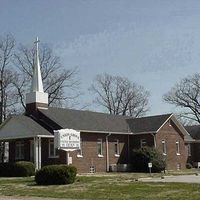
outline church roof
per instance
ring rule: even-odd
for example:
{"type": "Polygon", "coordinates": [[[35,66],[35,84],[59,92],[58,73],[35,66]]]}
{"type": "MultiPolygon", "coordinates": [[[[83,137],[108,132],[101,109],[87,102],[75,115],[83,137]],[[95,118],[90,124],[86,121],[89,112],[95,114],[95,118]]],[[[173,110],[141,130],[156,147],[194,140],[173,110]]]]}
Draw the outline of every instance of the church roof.
{"type": "Polygon", "coordinates": [[[0,139],[8,139],[25,138],[29,138],[41,135],[44,136],[48,136],[53,135],[45,129],[32,119],[29,117],[22,115],[11,115],[0,127],[0,139]]]}
{"type": "Polygon", "coordinates": [[[165,123],[167,119],[169,119],[172,114],[163,114],[165,115],[147,116],[149,117],[134,118],[128,119],[127,122],[129,124],[130,130],[134,133],[155,132],[154,133],[165,123]]]}
{"type": "Polygon", "coordinates": [[[126,133],[130,132],[128,125],[126,122],[127,117],[123,116],[112,115],[103,113],[87,111],[70,109],[56,108],[50,107],[47,109],[39,109],[40,112],[57,124],[62,128],[66,128],[78,130],[98,131],[111,132],[121,132],[126,133]]]}
{"type": "Polygon", "coordinates": [[[63,128],[69,128],[79,130],[98,131],[111,132],[132,133],[137,134],[135,133],[155,132],[161,127],[172,114],[168,114],[153,116],[137,118],[122,116],[112,115],[104,113],[95,112],[79,110],[70,109],[56,108],[50,107],[47,109],[38,109],[41,113],[63,128]]]}
{"type": "Polygon", "coordinates": [[[123,116],[112,115],[103,113],[87,111],[70,109],[56,108],[50,107],[47,109],[39,109],[40,117],[33,120],[31,117],[26,116],[22,115],[14,116],[9,117],[0,127],[0,139],[25,138],[38,136],[51,137],[52,135],[50,131],[58,128],[63,128],[74,129],[83,132],[98,132],[130,134],[136,134],[155,133],[170,119],[174,121],[177,126],[181,131],[188,141],[191,140],[190,136],[184,128],[176,119],[172,114],[168,114],[138,118],[134,118],[123,116]],[[50,127],[49,132],[47,129],[50,127]]]}
{"type": "Polygon", "coordinates": [[[192,138],[196,140],[200,140],[200,125],[195,125],[191,126],[185,126],[185,128],[191,136],[192,138]]]}

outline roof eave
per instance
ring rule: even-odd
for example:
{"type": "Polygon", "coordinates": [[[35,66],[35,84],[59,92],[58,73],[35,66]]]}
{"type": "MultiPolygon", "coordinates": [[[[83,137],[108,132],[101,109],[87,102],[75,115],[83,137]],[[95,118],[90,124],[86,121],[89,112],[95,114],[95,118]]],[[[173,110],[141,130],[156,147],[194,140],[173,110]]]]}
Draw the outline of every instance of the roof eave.
{"type": "Polygon", "coordinates": [[[173,115],[172,113],[165,121],[158,129],[156,132],[157,134],[161,129],[168,121],[173,115]]]}
{"type": "Polygon", "coordinates": [[[25,139],[38,137],[43,138],[54,138],[54,135],[32,135],[28,136],[24,136],[10,137],[3,137],[1,138],[0,136],[0,141],[17,140],[15,139],[25,139]]]}
{"type": "Polygon", "coordinates": [[[96,133],[111,134],[118,134],[129,135],[133,135],[133,133],[131,132],[122,132],[108,131],[103,131],[93,130],[95,131],[91,130],[76,130],[81,132],[84,133],[82,132],[89,133],[96,133]]]}

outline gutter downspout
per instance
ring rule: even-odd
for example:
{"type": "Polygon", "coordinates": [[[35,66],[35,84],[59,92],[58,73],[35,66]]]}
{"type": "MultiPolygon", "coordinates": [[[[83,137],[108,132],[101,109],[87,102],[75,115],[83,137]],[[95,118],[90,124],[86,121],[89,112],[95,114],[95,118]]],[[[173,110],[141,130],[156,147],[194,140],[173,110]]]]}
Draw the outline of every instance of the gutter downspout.
{"type": "Polygon", "coordinates": [[[106,134],[106,171],[109,172],[109,151],[108,142],[108,138],[111,134],[110,132],[107,136],[106,134]]]}
{"type": "Polygon", "coordinates": [[[156,135],[152,133],[151,135],[153,136],[154,142],[154,148],[158,147],[157,146],[156,141],[156,135]]]}
{"type": "Polygon", "coordinates": [[[128,163],[130,163],[130,136],[128,134],[128,163]]]}

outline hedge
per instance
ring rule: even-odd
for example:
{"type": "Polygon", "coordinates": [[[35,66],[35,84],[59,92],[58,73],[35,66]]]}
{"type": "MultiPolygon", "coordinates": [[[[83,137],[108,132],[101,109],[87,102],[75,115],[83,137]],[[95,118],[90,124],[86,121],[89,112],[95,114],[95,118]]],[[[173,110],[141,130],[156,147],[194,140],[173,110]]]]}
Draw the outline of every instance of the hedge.
{"type": "Polygon", "coordinates": [[[76,177],[77,170],[74,166],[60,165],[50,165],[42,167],[40,170],[37,171],[35,176],[35,180],[38,185],[51,185],[66,184],[70,184],[74,182],[76,177]]]}
{"type": "Polygon", "coordinates": [[[24,161],[18,161],[20,162],[12,163],[0,163],[0,177],[22,177],[33,176],[35,173],[35,167],[33,163],[32,162],[24,161]]]}
{"type": "Polygon", "coordinates": [[[152,172],[160,172],[164,170],[165,170],[166,164],[164,158],[160,152],[154,148],[149,147],[145,147],[145,148],[138,149],[134,149],[133,151],[132,160],[133,167],[133,171],[142,172],[147,172],[149,171],[148,164],[150,161],[152,164],[152,172]]]}

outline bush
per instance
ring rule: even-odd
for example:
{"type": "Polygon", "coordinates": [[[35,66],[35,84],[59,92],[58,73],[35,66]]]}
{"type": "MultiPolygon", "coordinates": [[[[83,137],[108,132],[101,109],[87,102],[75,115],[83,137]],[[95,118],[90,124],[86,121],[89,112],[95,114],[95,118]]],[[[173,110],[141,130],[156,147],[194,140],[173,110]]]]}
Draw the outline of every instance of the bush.
{"type": "Polygon", "coordinates": [[[77,170],[76,168],[72,166],[62,165],[48,165],[50,166],[45,166],[41,169],[37,171],[35,176],[35,180],[38,185],[49,185],[66,184],[70,184],[74,182],[76,177],[77,170]]]}
{"type": "Polygon", "coordinates": [[[35,174],[35,168],[33,163],[32,162],[22,161],[18,161],[20,162],[12,163],[0,163],[0,176],[3,177],[22,177],[31,176],[35,174]]]}
{"type": "Polygon", "coordinates": [[[190,163],[186,163],[186,168],[189,169],[193,168],[192,164],[190,163]]]}
{"type": "Polygon", "coordinates": [[[33,163],[32,162],[24,161],[20,161],[15,163],[16,169],[16,174],[21,177],[26,176],[31,176],[35,175],[35,167],[33,163]]]}
{"type": "Polygon", "coordinates": [[[152,164],[152,172],[160,172],[164,170],[166,166],[163,156],[154,148],[146,147],[144,148],[138,149],[134,149],[133,151],[132,162],[133,166],[133,170],[139,172],[147,172],[149,171],[148,164],[150,161],[152,164]]]}

